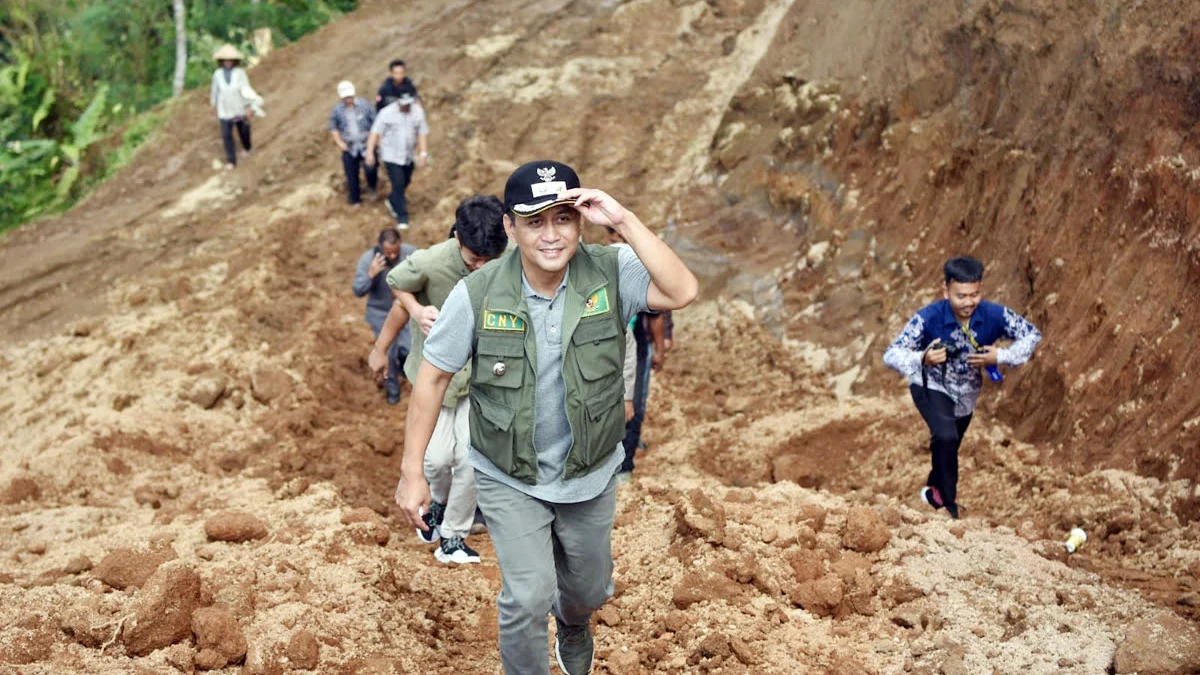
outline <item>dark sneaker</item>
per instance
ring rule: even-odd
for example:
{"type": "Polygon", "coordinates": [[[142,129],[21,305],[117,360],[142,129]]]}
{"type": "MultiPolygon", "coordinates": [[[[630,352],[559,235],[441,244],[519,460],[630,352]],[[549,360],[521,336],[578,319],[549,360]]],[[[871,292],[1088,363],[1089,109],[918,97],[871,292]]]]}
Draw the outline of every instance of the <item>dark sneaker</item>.
{"type": "Polygon", "coordinates": [[[427,544],[439,542],[440,534],[439,528],[444,517],[445,505],[435,501],[431,501],[430,510],[422,516],[422,520],[429,529],[426,532],[416,528],[417,535],[420,541],[427,544]]]}
{"type": "Polygon", "coordinates": [[[959,510],[957,504],[949,504],[945,506],[949,515],[954,519],[959,519],[959,510]]]}
{"type": "Polygon", "coordinates": [[[480,556],[476,551],[467,546],[461,537],[442,538],[439,548],[434,551],[435,559],[445,564],[464,564],[480,562],[480,556]]]}
{"type": "Polygon", "coordinates": [[[390,405],[395,405],[399,403],[401,396],[401,388],[398,381],[390,380],[385,380],[385,389],[387,397],[387,403],[390,405]]]}
{"type": "Polygon", "coordinates": [[[928,505],[935,509],[939,509],[943,507],[942,501],[939,491],[933,487],[925,487],[920,490],[920,498],[928,505]]]}
{"type": "Polygon", "coordinates": [[[594,652],[594,645],[590,625],[578,626],[570,626],[566,625],[556,618],[557,626],[557,631],[555,643],[555,657],[560,670],[566,675],[587,675],[591,672],[594,652]]]}

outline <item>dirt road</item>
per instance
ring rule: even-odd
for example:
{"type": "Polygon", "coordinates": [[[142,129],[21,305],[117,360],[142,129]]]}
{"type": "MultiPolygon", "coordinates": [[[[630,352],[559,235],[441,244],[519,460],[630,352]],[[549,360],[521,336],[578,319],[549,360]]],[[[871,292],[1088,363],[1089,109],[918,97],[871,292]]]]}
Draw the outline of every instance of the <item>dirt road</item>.
{"type": "Polygon", "coordinates": [[[458,199],[477,191],[500,192],[505,175],[522,160],[555,155],[661,227],[705,279],[706,299],[679,316],[679,346],[655,384],[640,477],[622,492],[614,540],[619,591],[596,625],[604,673],[1191,673],[1200,578],[1200,529],[1196,516],[1200,400],[1187,375],[1195,370],[1197,232],[1190,218],[1196,147],[1191,6],[1037,3],[1021,12],[1005,4],[742,1],[375,2],[267,59],[250,73],[269,110],[255,126],[256,152],[231,173],[212,170],[220,143],[200,96],[187,96],[130,168],[72,211],[0,239],[0,533],[0,673],[289,672],[498,673],[494,600],[500,581],[486,536],[476,537],[484,565],[446,570],[391,516],[404,410],[386,406],[364,372],[370,334],[349,288],[355,260],[389,221],[380,206],[347,207],[337,157],[323,129],[341,78],[371,92],[391,57],[405,57],[430,112],[432,166],[413,180],[411,242],[423,246],[443,238],[458,199]],[[908,313],[933,296],[938,261],[961,250],[989,260],[988,293],[1037,321],[1047,339],[1035,362],[989,392],[963,451],[963,522],[949,523],[914,500],[925,466],[923,427],[878,356],[908,313]],[[1168,665],[1139,662],[1138,655],[1173,656],[1140,640],[1157,630],[1181,650],[1168,665]],[[1067,559],[1058,542],[1076,525],[1092,535],[1082,552],[1067,559]]]}

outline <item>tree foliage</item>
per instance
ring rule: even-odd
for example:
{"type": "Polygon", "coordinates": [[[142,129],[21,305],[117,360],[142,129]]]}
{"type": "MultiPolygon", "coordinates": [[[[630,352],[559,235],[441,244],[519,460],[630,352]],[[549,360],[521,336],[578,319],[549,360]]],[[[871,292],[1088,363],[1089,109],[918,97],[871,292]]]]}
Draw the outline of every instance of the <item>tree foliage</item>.
{"type": "MultiPolygon", "coordinates": [[[[171,97],[175,62],[175,26],[171,3],[163,0],[0,0],[0,230],[72,203],[85,188],[99,181],[115,167],[105,158],[83,160],[103,136],[124,131],[122,147],[110,159],[130,157],[132,148],[125,146],[148,138],[147,124],[162,116],[145,112],[171,97]]],[[[211,55],[218,45],[229,42],[251,55],[253,29],[271,27],[277,45],[295,40],[355,6],[355,0],[186,0],[189,61],[185,86],[207,85],[212,70],[211,55]]]]}

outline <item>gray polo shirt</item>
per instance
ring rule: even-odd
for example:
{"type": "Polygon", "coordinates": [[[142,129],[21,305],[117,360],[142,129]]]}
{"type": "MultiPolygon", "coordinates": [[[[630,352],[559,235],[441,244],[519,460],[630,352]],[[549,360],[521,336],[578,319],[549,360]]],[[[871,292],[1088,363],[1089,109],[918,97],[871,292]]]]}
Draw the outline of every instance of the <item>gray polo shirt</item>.
{"type": "MultiPolygon", "coordinates": [[[[565,462],[573,439],[565,408],[565,385],[562,375],[562,330],[567,280],[566,275],[553,298],[547,298],[532,289],[523,275],[522,282],[537,350],[534,442],[538,458],[538,476],[536,486],[511,478],[473,448],[470,452],[471,463],[477,470],[513,488],[540,500],[553,503],[574,503],[590,500],[601,494],[622,463],[624,455],[620,445],[605,463],[587,474],[570,480],[564,480],[565,462]]],[[[447,298],[424,346],[424,359],[444,372],[457,373],[471,359],[476,322],[465,283],[459,282],[447,298]]],[[[647,308],[647,293],[650,282],[649,274],[632,249],[621,249],[618,256],[621,309],[624,322],[647,308]]]]}
{"type": "Polygon", "coordinates": [[[380,136],[380,152],[382,161],[392,164],[405,165],[412,163],[419,135],[427,135],[429,130],[424,111],[420,105],[413,104],[408,112],[402,112],[397,103],[392,103],[381,110],[375,119],[370,131],[380,136]]]}

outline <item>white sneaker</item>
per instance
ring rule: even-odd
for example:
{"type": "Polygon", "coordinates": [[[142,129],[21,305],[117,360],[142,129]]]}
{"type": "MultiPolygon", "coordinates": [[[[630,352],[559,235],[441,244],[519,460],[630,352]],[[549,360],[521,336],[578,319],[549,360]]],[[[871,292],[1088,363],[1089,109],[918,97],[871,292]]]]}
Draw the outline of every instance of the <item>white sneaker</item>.
{"type": "Polygon", "coordinates": [[[396,224],[396,229],[399,230],[404,231],[409,229],[409,224],[406,222],[401,222],[396,224]]]}
{"type": "Polygon", "coordinates": [[[479,563],[481,559],[478,553],[466,545],[461,537],[442,538],[439,548],[434,551],[435,559],[445,564],[458,564],[479,563]]]}

